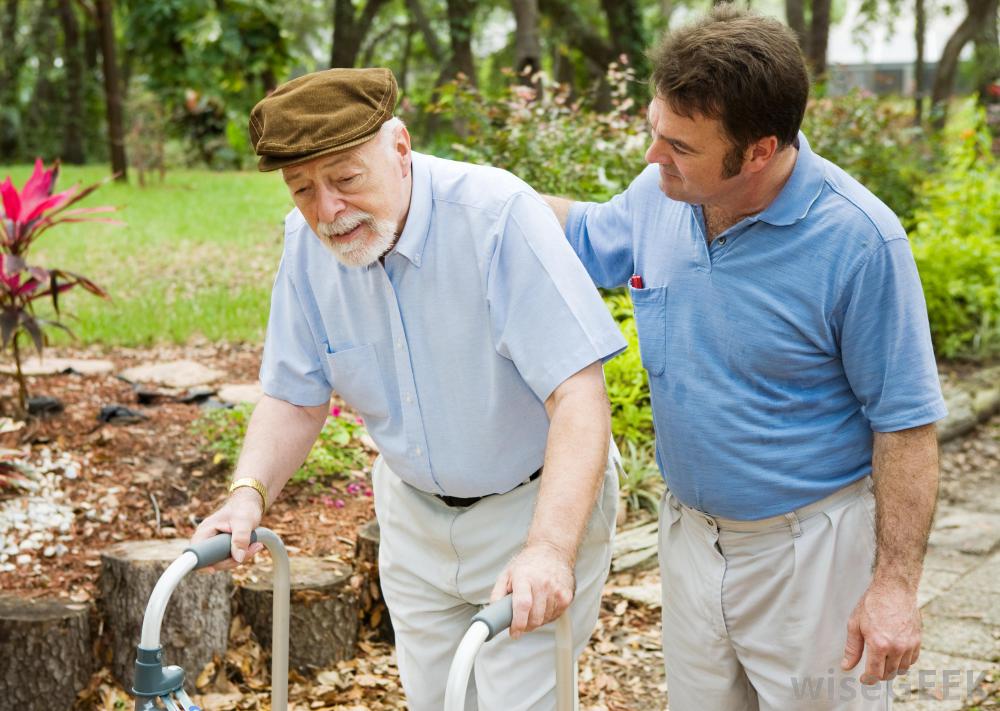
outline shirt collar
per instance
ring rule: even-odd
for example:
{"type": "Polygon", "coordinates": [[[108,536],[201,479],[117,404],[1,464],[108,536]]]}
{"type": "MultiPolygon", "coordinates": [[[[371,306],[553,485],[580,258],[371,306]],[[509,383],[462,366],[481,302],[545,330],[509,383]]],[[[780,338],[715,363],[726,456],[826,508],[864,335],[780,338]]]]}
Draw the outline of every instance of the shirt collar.
{"type": "Polygon", "coordinates": [[[757,216],[758,220],[777,226],[788,226],[804,218],[813,204],[819,196],[825,180],[825,173],[822,159],[812,152],[804,133],[799,132],[797,139],[798,152],[792,173],[775,200],[757,216]]]}
{"type": "Polygon", "coordinates": [[[393,250],[406,258],[416,267],[420,267],[425,243],[429,232],[432,198],[430,167],[426,155],[411,151],[412,160],[411,164],[412,182],[410,203],[404,228],[393,250]]]}

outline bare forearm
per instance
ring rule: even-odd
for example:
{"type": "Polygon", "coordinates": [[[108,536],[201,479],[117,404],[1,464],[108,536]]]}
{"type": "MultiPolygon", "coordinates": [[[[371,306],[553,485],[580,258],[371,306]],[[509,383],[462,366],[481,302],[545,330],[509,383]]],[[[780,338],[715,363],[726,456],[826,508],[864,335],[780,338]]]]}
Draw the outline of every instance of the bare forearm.
{"type": "Polygon", "coordinates": [[[875,581],[895,582],[903,584],[915,593],[919,581],[932,519],[936,503],[939,471],[936,427],[933,424],[892,433],[874,433],[873,474],[876,504],[876,555],[874,575],[875,581]]]}
{"type": "Polygon", "coordinates": [[[567,222],[570,209],[575,202],[569,199],[548,195],[541,195],[548,204],[555,214],[561,226],[565,229],[567,222]]]}
{"type": "Polygon", "coordinates": [[[268,490],[270,503],[305,459],[324,424],[327,413],[327,406],[301,407],[265,395],[254,409],[247,431],[234,478],[250,477],[261,481],[268,490]]]}
{"type": "Polygon", "coordinates": [[[541,486],[526,545],[547,545],[557,550],[573,564],[603,480],[610,437],[610,412],[599,362],[573,377],[585,376],[578,387],[553,403],[550,410],[550,424],[541,486]]]}

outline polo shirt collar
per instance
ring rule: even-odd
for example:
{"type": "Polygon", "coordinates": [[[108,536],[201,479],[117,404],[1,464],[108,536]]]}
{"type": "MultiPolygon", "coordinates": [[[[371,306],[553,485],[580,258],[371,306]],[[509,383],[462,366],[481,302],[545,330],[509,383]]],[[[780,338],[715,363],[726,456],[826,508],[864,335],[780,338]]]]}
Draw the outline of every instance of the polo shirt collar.
{"type": "Polygon", "coordinates": [[[777,226],[788,226],[804,218],[813,204],[819,196],[825,181],[825,172],[822,159],[812,152],[804,133],[799,132],[797,139],[798,152],[792,173],[775,200],[757,216],[758,220],[777,226]]]}
{"type": "Polygon", "coordinates": [[[393,250],[406,258],[416,267],[420,267],[425,243],[429,233],[432,199],[431,176],[427,156],[413,151],[411,164],[412,180],[410,204],[404,228],[393,250]]]}

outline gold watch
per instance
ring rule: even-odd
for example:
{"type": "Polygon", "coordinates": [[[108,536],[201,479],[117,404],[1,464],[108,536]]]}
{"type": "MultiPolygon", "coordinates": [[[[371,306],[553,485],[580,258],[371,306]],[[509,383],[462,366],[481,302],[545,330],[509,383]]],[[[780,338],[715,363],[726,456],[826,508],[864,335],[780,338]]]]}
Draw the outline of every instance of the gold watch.
{"type": "Polygon", "coordinates": [[[260,495],[262,503],[262,515],[267,509],[267,490],[262,482],[256,479],[247,477],[234,480],[229,487],[229,494],[240,488],[252,488],[260,495]]]}

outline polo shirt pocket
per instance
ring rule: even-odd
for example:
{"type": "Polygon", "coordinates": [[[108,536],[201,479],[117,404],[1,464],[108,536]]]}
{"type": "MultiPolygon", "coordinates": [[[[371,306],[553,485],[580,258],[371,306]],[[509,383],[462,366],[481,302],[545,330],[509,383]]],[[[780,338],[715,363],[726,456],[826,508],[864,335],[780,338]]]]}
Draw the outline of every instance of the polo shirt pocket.
{"type": "Polygon", "coordinates": [[[637,289],[630,286],[629,289],[633,304],[642,364],[651,376],[661,376],[665,370],[666,332],[666,299],[668,286],[637,289]]]}
{"type": "Polygon", "coordinates": [[[361,414],[373,418],[387,418],[389,414],[389,407],[374,345],[369,344],[333,352],[327,351],[327,360],[332,388],[352,409],[361,414]]]}

